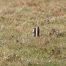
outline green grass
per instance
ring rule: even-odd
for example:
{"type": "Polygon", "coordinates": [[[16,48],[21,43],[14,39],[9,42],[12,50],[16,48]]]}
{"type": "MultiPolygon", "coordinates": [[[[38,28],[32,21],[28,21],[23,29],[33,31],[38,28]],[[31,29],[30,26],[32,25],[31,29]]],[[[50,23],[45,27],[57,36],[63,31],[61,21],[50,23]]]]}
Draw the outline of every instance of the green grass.
{"type": "Polygon", "coordinates": [[[3,1],[5,0],[0,0],[0,66],[65,66],[66,64],[66,24],[65,26],[66,22],[66,11],[65,4],[66,6],[65,0],[27,0],[29,1],[25,0],[9,0],[9,1],[7,0],[3,1]],[[40,37],[33,37],[32,34],[32,29],[37,26],[38,24],[40,28],[40,37]],[[53,34],[53,30],[51,29],[55,29],[55,31],[53,34]]]}
{"type": "Polygon", "coordinates": [[[52,64],[47,64],[43,65],[37,64],[33,64],[35,65],[27,65],[30,66],[58,66],[60,65],[52,64]]]}

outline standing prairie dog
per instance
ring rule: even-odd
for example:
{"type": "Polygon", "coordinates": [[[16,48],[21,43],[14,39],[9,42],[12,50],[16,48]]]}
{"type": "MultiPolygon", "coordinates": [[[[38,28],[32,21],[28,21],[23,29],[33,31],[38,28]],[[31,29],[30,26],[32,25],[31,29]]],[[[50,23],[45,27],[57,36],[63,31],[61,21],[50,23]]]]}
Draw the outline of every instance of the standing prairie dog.
{"type": "Polygon", "coordinates": [[[35,27],[37,28],[33,28],[32,34],[33,33],[32,35],[35,37],[38,37],[40,35],[40,31],[39,27],[35,27]]]}
{"type": "Polygon", "coordinates": [[[32,32],[32,36],[35,37],[36,37],[36,28],[33,28],[32,32]]]}
{"type": "Polygon", "coordinates": [[[40,30],[39,27],[36,27],[36,36],[37,38],[40,34],[40,30]]]}

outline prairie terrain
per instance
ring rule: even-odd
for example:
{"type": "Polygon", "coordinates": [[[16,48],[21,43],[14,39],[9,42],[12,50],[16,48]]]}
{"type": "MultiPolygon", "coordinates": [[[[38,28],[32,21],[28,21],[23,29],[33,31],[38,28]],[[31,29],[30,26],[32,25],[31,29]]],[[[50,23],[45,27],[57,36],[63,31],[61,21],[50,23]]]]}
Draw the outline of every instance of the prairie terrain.
{"type": "Polygon", "coordinates": [[[66,66],[66,0],[0,0],[0,66],[66,66]],[[32,34],[32,29],[37,26],[41,27],[40,28],[40,37],[33,37],[32,34]]]}

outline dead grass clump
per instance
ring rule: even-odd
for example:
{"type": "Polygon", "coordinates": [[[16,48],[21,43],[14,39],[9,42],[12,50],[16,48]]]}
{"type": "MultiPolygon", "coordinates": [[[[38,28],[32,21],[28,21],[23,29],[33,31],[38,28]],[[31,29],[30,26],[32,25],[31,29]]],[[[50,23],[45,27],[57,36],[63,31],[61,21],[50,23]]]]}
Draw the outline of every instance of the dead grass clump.
{"type": "Polygon", "coordinates": [[[60,52],[59,48],[56,48],[52,49],[52,54],[55,55],[61,54],[60,53],[60,52]]]}
{"type": "Polygon", "coordinates": [[[57,37],[65,37],[66,36],[66,32],[62,32],[58,33],[57,37]]]}
{"type": "Polygon", "coordinates": [[[16,62],[21,61],[21,60],[20,56],[19,56],[14,53],[11,55],[9,55],[7,59],[6,60],[6,61],[11,62],[16,62]]]}
{"type": "Polygon", "coordinates": [[[64,11],[61,11],[63,10],[59,7],[57,7],[53,10],[53,14],[56,16],[60,16],[64,15],[64,11]]]}
{"type": "Polygon", "coordinates": [[[38,1],[32,0],[31,1],[26,3],[29,7],[30,6],[36,7],[41,6],[39,5],[43,2],[39,0],[38,1]]]}
{"type": "Polygon", "coordinates": [[[49,36],[53,37],[51,36],[57,36],[58,32],[58,31],[55,30],[57,29],[51,29],[50,33],[49,31],[49,36]]]}
{"type": "Polygon", "coordinates": [[[49,38],[45,38],[44,44],[47,45],[50,43],[50,39],[49,38]]]}
{"type": "Polygon", "coordinates": [[[62,55],[61,49],[57,47],[53,47],[55,48],[51,50],[51,53],[54,58],[60,59],[61,57],[61,53],[62,55]]]}
{"type": "Polygon", "coordinates": [[[63,37],[64,36],[64,32],[60,32],[60,31],[55,29],[51,29],[50,33],[49,31],[49,36],[53,37],[51,36],[58,37],[63,37]]]}

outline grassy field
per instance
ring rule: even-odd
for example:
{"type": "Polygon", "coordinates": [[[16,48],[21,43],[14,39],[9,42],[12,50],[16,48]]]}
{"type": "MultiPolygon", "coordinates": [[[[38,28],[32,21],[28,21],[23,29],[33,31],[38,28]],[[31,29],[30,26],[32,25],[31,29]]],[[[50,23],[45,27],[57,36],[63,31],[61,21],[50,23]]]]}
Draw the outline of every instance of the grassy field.
{"type": "Polygon", "coordinates": [[[66,66],[66,0],[0,0],[0,66],[66,66]],[[41,27],[40,28],[40,37],[33,37],[32,34],[32,29],[37,26],[41,27]]]}

